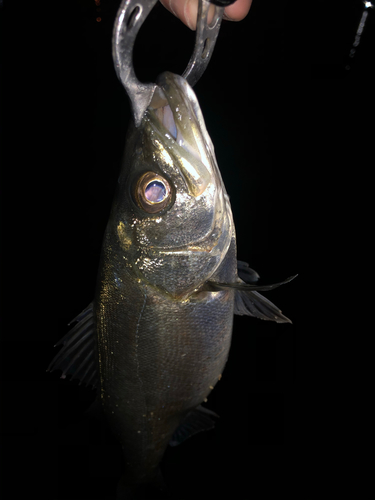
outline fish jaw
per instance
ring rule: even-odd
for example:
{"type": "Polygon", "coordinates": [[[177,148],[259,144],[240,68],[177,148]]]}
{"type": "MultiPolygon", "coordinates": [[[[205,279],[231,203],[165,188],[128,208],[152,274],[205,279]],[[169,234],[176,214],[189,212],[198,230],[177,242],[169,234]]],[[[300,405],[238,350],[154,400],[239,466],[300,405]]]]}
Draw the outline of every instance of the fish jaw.
{"type": "Polygon", "coordinates": [[[212,228],[202,240],[177,247],[166,247],[150,246],[138,249],[136,262],[144,280],[148,283],[157,284],[157,288],[161,291],[168,294],[175,299],[180,300],[186,299],[200,288],[215,272],[221,264],[229,248],[232,234],[234,230],[231,214],[228,210],[221,210],[216,217],[212,228]]]}

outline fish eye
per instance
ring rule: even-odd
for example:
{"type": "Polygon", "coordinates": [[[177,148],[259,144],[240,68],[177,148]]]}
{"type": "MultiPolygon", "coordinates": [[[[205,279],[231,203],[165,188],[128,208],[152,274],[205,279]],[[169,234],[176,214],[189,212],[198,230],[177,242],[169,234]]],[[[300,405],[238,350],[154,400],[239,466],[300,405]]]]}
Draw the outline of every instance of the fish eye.
{"type": "Polygon", "coordinates": [[[136,192],[136,199],[139,206],[148,213],[157,213],[164,209],[170,202],[172,194],[169,182],[161,176],[153,172],[147,172],[141,176],[137,183],[136,192]]]}

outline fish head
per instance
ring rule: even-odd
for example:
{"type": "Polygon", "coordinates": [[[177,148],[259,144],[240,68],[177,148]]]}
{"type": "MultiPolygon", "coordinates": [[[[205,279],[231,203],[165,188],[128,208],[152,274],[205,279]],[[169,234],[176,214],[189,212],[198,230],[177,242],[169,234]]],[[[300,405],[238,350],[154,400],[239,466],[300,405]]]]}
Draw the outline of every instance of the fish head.
{"type": "Polygon", "coordinates": [[[215,157],[213,145],[206,129],[203,117],[195,94],[185,79],[166,71],[157,78],[157,87],[150,105],[143,117],[140,127],[132,129],[125,154],[123,169],[120,175],[115,214],[115,228],[127,269],[145,284],[153,286],[176,299],[185,299],[204,284],[221,264],[228,250],[234,231],[231,208],[215,157]]]}

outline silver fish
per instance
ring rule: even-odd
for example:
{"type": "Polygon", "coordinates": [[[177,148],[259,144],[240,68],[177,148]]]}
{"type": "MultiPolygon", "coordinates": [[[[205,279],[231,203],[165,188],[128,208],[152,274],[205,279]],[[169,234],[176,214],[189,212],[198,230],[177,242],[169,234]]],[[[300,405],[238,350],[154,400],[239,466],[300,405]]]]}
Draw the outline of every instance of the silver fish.
{"type": "Polygon", "coordinates": [[[168,444],[177,445],[191,435],[214,426],[215,414],[202,406],[222,375],[227,360],[231,342],[233,314],[247,315],[278,322],[290,322],[277,307],[257,291],[269,290],[279,285],[257,286],[258,275],[246,263],[237,261],[235,230],[230,203],[219,171],[214,152],[196,96],[187,81],[181,77],[167,72],[159,75],[154,96],[138,128],[133,124],[128,133],[123,164],[111,213],[104,237],[95,297],[92,303],[76,318],[77,324],[60,342],[63,346],[50,365],[49,370],[62,369],[64,378],[67,374],[98,389],[98,400],[109,425],[123,447],[126,469],[119,487],[119,498],[137,490],[140,485],[159,481],[159,465],[168,444]]]}

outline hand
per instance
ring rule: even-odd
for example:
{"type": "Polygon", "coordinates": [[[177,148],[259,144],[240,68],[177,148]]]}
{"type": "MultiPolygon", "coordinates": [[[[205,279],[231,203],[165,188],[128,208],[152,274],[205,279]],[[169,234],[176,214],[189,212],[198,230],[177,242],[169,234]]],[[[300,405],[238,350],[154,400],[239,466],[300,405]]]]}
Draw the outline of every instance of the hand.
{"type": "MultiPolygon", "coordinates": [[[[160,0],[164,7],[165,7],[173,14],[177,17],[187,26],[192,30],[196,30],[196,25],[198,6],[198,0],[160,0]]],[[[249,11],[251,6],[252,0],[236,0],[234,3],[225,8],[223,18],[232,21],[239,21],[245,18],[249,11]]],[[[210,13],[208,19],[210,23],[210,13]]],[[[213,5],[212,10],[213,12],[213,5]]]]}

